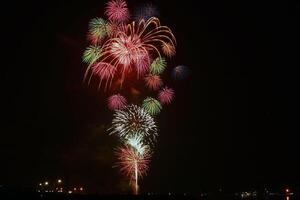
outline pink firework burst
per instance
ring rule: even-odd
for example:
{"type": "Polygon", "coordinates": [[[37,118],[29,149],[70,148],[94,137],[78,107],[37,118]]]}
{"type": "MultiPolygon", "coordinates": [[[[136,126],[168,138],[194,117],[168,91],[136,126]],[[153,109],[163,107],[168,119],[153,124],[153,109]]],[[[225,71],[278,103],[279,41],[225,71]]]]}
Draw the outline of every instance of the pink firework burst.
{"type": "Polygon", "coordinates": [[[113,40],[110,45],[110,52],[116,59],[117,65],[121,64],[123,67],[123,73],[132,69],[128,68],[134,65],[138,75],[143,74],[148,68],[150,64],[150,59],[148,53],[148,51],[144,48],[142,43],[140,39],[137,35],[128,35],[120,33],[118,37],[113,40]]]}
{"type": "Polygon", "coordinates": [[[159,89],[163,84],[162,79],[161,80],[160,76],[156,75],[149,74],[149,75],[145,77],[146,86],[150,89],[155,90],[159,89]]]}
{"type": "Polygon", "coordinates": [[[142,155],[135,149],[127,145],[124,146],[117,149],[116,154],[118,157],[118,163],[117,163],[120,167],[120,171],[133,180],[135,180],[139,177],[141,177],[146,174],[149,168],[149,166],[151,155],[147,152],[146,152],[142,155]]]}
{"type": "Polygon", "coordinates": [[[112,0],[107,3],[106,12],[105,12],[109,19],[109,20],[122,23],[122,22],[126,22],[129,18],[129,13],[126,1],[122,0],[112,0]]]}
{"type": "Polygon", "coordinates": [[[174,96],[174,90],[170,88],[166,87],[163,88],[163,89],[159,91],[158,98],[162,104],[168,104],[173,100],[174,96]]]}
{"type": "Polygon", "coordinates": [[[111,110],[122,109],[126,104],[127,103],[126,98],[119,94],[117,94],[110,96],[108,99],[108,108],[111,110]]]}

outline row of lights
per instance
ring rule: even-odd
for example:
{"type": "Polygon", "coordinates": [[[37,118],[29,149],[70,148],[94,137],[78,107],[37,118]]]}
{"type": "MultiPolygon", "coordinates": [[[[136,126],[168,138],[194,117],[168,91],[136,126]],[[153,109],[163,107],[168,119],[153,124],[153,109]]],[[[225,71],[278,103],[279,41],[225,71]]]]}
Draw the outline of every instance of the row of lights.
{"type": "Polygon", "coordinates": [[[83,188],[81,186],[80,189],[79,187],[77,191],[77,188],[73,188],[73,191],[71,190],[68,191],[69,195],[70,194],[74,192],[78,191],[82,192],[83,190],[83,188]]]}
{"type": "MultiPolygon", "coordinates": [[[[70,193],[77,192],[82,192],[84,190],[83,187],[79,187],[79,188],[74,187],[73,190],[67,190],[69,191],[66,193],[72,194],[70,193]]],[[[45,183],[39,183],[39,186],[44,186],[42,185],[47,186],[50,184],[48,181],[43,182],[45,183]]],[[[59,192],[63,192],[63,188],[62,187],[60,188],[56,188],[56,191],[59,192]]],[[[62,182],[61,178],[60,180],[59,178],[57,181],[58,184],[61,184],[62,182]]],[[[52,190],[47,190],[44,192],[55,192],[52,190]]],[[[37,191],[40,192],[40,190],[37,191]]]]}
{"type": "MultiPolygon", "coordinates": [[[[39,186],[44,186],[42,185],[48,186],[49,184],[48,180],[47,182],[46,180],[43,185],[43,183],[39,183],[39,186]]],[[[59,179],[57,181],[58,184],[62,183],[62,181],[63,180],[59,179]]]]}

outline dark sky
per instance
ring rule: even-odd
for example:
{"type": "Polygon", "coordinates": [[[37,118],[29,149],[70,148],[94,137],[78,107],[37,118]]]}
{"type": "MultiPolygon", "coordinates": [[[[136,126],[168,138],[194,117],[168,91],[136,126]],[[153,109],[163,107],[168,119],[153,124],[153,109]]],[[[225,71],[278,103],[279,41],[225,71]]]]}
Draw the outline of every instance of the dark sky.
{"type": "MultiPolygon", "coordinates": [[[[297,55],[296,26],[298,25],[299,7],[286,1],[278,3],[263,3],[259,1],[191,1],[164,1],[153,2],[158,6],[162,23],[170,26],[178,41],[177,56],[172,61],[172,65],[185,64],[191,69],[191,75],[187,80],[178,82],[173,85],[176,90],[176,99],[171,106],[165,108],[157,119],[160,129],[160,135],[148,176],[142,182],[142,191],[170,192],[198,192],[222,187],[233,188],[276,185],[281,186],[300,184],[298,133],[299,135],[297,104],[296,96],[299,90],[296,68],[300,65],[295,63],[297,55]]],[[[125,183],[116,168],[112,168],[114,160],[113,151],[117,140],[106,132],[113,115],[107,110],[104,95],[94,87],[89,87],[81,82],[86,65],[81,62],[82,52],[87,45],[86,36],[88,22],[91,18],[103,16],[104,0],[66,1],[50,0],[52,1],[28,1],[16,2],[12,1],[2,7],[7,11],[1,19],[5,21],[2,25],[2,49],[4,53],[2,60],[2,116],[0,147],[1,159],[0,184],[31,186],[43,180],[53,180],[61,176],[68,184],[81,185],[100,192],[121,192],[125,183]]],[[[133,9],[138,1],[128,0],[129,7],[133,9]]]]}

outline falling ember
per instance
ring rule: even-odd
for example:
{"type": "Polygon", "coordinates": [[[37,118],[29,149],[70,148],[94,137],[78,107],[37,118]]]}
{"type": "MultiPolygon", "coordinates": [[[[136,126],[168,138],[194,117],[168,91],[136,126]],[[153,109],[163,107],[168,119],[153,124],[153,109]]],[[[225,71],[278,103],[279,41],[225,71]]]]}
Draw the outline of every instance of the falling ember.
{"type": "Polygon", "coordinates": [[[108,107],[111,111],[112,110],[122,109],[126,104],[127,103],[126,98],[119,94],[115,94],[117,95],[113,95],[108,98],[108,107]]]}
{"type": "Polygon", "coordinates": [[[158,97],[159,101],[163,104],[168,104],[173,100],[174,96],[174,90],[170,88],[166,87],[163,88],[163,89],[159,91],[158,97]]]}

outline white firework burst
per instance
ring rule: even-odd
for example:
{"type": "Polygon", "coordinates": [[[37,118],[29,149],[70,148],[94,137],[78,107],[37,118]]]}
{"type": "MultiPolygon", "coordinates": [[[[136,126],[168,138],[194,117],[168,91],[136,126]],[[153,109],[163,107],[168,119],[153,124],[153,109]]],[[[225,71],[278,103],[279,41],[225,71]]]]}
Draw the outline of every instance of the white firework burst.
{"type": "Polygon", "coordinates": [[[123,109],[115,111],[114,117],[112,121],[112,125],[109,130],[111,135],[112,134],[117,134],[121,139],[125,140],[125,142],[130,138],[134,137],[134,135],[139,135],[141,140],[146,141],[150,144],[154,144],[156,140],[157,134],[157,127],[153,118],[148,112],[141,107],[140,107],[136,105],[132,104],[127,106],[126,105],[123,109]]]}
{"type": "Polygon", "coordinates": [[[134,134],[127,138],[126,143],[136,150],[140,155],[144,155],[148,153],[150,153],[150,148],[149,146],[144,144],[142,135],[138,134],[134,134]]]}

